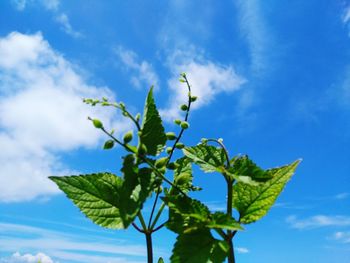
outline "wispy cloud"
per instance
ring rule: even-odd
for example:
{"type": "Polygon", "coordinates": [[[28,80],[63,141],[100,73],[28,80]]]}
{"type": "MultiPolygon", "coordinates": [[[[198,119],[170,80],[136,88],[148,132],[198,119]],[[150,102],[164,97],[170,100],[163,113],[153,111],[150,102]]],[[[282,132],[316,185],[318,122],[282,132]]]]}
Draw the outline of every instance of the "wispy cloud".
{"type": "Polygon", "coordinates": [[[66,33],[71,36],[75,38],[79,38],[83,37],[82,33],[77,31],[73,29],[72,25],[70,23],[69,18],[66,13],[62,13],[56,16],[55,17],[55,21],[59,23],[61,25],[61,29],[66,33]]]}
{"type": "Polygon", "coordinates": [[[256,74],[261,74],[269,65],[268,59],[271,53],[271,46],[272,38],[267,26],[260,7],[261,2],[256,0],[239,0],[234,2],[239,12],[239,22],[242,36],[246,38],[250,49],[251,65],[252,71],[256,74]]]}
{"type": "Polygon", "coordinates": [[[74,29],[73,28],[70,22],[70,20],[68,16],[65,12],[61,12],[59,7],[60,5],[60,0],[12,0],[12,2],[15,8],[19,11],[24,11],[27,7],[30,4],[34,5],[39,5],[43,7],[48,11],[49,11],[54,14],[53,15],[54,21],[55,21],[61,26],[61,30],[65,32],[67,34],[75,38],[79,38],[84,37],[82,33],[74,29]]]}
{"type": "Polygon", "coordinates": [[[249,249],[242,247],[236,247],[235,250],[240,254],[245,254],[249,253],[249,249]]]}
{"type": "Polygon", "coordinates": [[[158,89],[159,83],[159,79],[153,68],[153,66],[148,62],[144,60],[140,60],[137,54],[133,51],[120,46],[115,49],[116,56],[117,55],[125,68],[129,71],[133,72],[132,76],[130,80],[133,86],[139,89],[143,87],[148,88],[153,85],[158,89]]]}
{"type": "Polygon", "coordinates": [[[350,197],[350,193],[346,192],[342,193],[340,193],[334,196],[335,199],[338,200],[342,200],[346,199],[350,197]]]}
{"type": "Polygon", "coordinates": [[[167,121],[171,121],[176,118],[178,118],[181,112],[179,106],[187,102],[187,92],[183,92],[187,87],[178,88],[181,84],[179,81],[179,73],[186,72],[189,81],[191,85],[191,90],[192,94],[198,97],[197,101],[193,104],[193,110],[198,109],[212,102],[215,98],[215,96],[221,93],[231,93],[239,90],[246,80],[237,74],[233,66],[234,65],[224,65],[217,63],[205,58],[205,55],[191,55],[193,54],[199,54],[193,50],[191,52],[187,51],[175,50],[168,58],[168,64],[173,76],[168,82],[169,89],[171,94],[167,108],[161,110],[161,113],[167,121]]]}
{"type": "Polygon", "coordinates": [[[343,243],[349,244],[350,242],[350,232],[346,232],[338,231],[339,232],[335,232],[331,238],[340,242],[343,243]]]}
{"type": "Polygon", "coordinates": [[[107,88],[88,85],[69,62],[51,48],[49,44],[40,33],[29,35],[14,32],[0,39],[0,142],[2,149],[0,156],[1,175],[0,180],[0,202],[7,202],[29,200],[42,196],[58,193],[57,187],[46,178],[50,175],[66,173],[71,170],[59,161],[58,154],[82,147],[95,147],[101,138],[101,134],[93,128],[87,120],[87,116],[98,117],[104,120],[107,126],[117,126],[120,131],[127,128],[123,119],[112,119],[112,113],[99,108],[93,109],[82,103],[82,97],[99,97],[104,96],[113,98],[114,94],[107,88]]]}
{"type": "MultiPolygon", "coordinates": [[[[53,258],[65,262],[69,261],[80,262],[91,262],[95,263],[106,262],[141,262],[146,252],[146,248],[142,245],[136,245],[128,244],[126,241],[114,239],[105,239],[95,236],[72,234],[48,229],[16,224],[12,224],[0,222],[0,229],[2,234],[0,238],[0,251],[4,252],[19,251],[41,251],[53,258]]],[[[161,250],[161,254],[164,255],[161,250]]]]}
{"type": "Polygon", "coordinates": [[[293,215],[286,218],[286,222],[293,228],[302,230],[305,229],[311,229],[323,227],[348,226],[350,226],[350,217],[348,216],[341,216],[339,215],[335,216],[317,215],[302,219],[297,218],[297,217],[293,215]]]}

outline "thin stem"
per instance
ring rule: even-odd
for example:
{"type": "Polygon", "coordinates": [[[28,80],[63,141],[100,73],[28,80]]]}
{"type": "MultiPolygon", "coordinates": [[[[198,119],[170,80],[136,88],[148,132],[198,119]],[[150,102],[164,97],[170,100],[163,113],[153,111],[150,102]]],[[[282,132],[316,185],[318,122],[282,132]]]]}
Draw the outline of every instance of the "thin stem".
{"type": "MultiPolygon", "coordinates": [[[[232,207],[233,189],[233,182],[231,179],[228,178],[226,179],[227,183],[227,216],[228,214],[231,218],[232,216],[232,207]]],[[[233,241],[233,232],[229,230],[227,231],[227,235],[226,242],[227,242],[229,246],[228,263],[235,263],[235,259],[233,241]]]]}
{"type": "Polygon", "coordinates": [[[143,217],[141,212],[139,212],[137,216],[138,216],[139,219],[142,226],[144,232],[147,232],[148,230],[143,217]]]}
{"type": "Polygon", "coordinates": [[[163,202],[160,207],[156,216],[150,228],[150,229],[154,229],[155,226],[158,220],[161,215],[161,214],[165,207],[165,203],[163,202]]]}
{"type": "Polygon", "coordinates": [[[211,141],[217,143],[221,146],[224,151],[226,159],[227,165],[226,163],[226,167],[227,169],[230,165],[230,161],[228,152],[224,144],[219,140],[210,138],[211,139],[206,139],[209,141],[211,141]]]}
{"type": "Polygon", "coordinates": [[[132,225],[136,230],[142,233],[146,233],[133,222],[132,225]]]}
{"type": "MultiPolygon", "coordinates": [[[[149,220],[148,228],[152,224],[151,229],[153,228],[164,208],[160,209],[159,209],[157,214],[158,218],[152,223],[153,216],[155,211],[155,210],[158,200],[160,192],[160,185],[156,194],[156,195],[152,208],[149,220]]],[[[191,100],[191,87],[185,74],[183,77],[186,83],[188,90],[188,99],[187,108],[185,116],[184,121],[188,122],[189,113],[191,106],[192,101],[191,100]]],[[[185,129],[181,128],[180,132],[175,141],[169,154],[169,156],[166,165],[168,165],[171,159],[177,144],[180,140],[183,134],[185,129]]],[[[179,191],[182,193],[183,193],[181,190],[179,191]]]]}

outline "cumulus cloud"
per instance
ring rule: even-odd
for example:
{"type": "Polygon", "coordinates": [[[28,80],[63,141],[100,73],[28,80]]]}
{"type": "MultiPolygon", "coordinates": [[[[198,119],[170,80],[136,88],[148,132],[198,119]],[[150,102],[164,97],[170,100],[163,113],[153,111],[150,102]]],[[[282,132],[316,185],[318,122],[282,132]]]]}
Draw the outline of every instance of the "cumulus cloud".
{"type": "Polygon", "coordinates": [[[302,230],[303,229],[310,229],[323,227],[342,226],[350,226],[350,217],[348,216],[337,216],[316,215],[303,219],[299,219],[295,216],[291,216],[287,217],[286,222],[293,228],[302,230]]]}
{"type": "Polygon", "coordinates": [[[69,62],[61,55],[54,51],[40,33],[29,35],[13,32],[0,40],[0,144],[3,148],[0,152],[0,202],[5,202],[30,200],[40,196],[45,196],[57,193],[57,189],[46,177],[50,175],[58,175],[69,171],[59,160],[59,154],[81,147],[92,147],[96,145],[101,137],[100,133],[91,127],[91,123],[86,120],[87,116],[97,117],[105,120],[107,126],[112,126],[112,122],[122,130],[125,125],[121,120],[112,120],[112,112],[97,108],[93,109],[82,103],[82,97],[113,97],[112,92],[107,88],[88,85],[69,62]]]}
{"type": "Polygon", "coordinates": [[[3,263],[39,263],[37,262],[44,263],[54,263],[54,261],[48,256],[43,253],[40,253],[40,252],[35,255],[29,254],[25,254],[21,255],[18,251],[11,256],[12,257],[0,259],[0,262],[3,263]]]}
{"type": "Polygon", "coordinates": [[[171,121],[175,118],[178,118],[180,114],[179,106],[187,102],[187,92],[183,91],[188,87],[179,88],[179,86],[184,84],[179,83],[179,73],[186,72],[189,81],[191,85],[191,90],[192,94],[198,97],[197,101],[193,104],[193,110],[198,109],[212,102],[215,98],[215,96],[221,93],[230,93],[239,90],[245,81],[243,77],[239,76],[232,65],[223,65],[204,58],[201,54],[195,57],[189,53],[184,53],[180,51],[175,51],[173,55],[169,57],[169,62],[168,64],[174,77],[173,77],[167,82],[171,93],[169,104],[168,102],[169,107],[161,110],[161,113],[167,121],[171,121]]]}
{"type": "Polygon", "coordinates": [[[133,86],[139,89],[143,87],[149,87],[153,85],[157,88],[159,84],[159,79],[153,68],[151,64],[144,60],[140,60],[135,52],[131,51],[120,46],[115,49],[115,52],[127,70],[134,72],[130,80],[133,86]]]}

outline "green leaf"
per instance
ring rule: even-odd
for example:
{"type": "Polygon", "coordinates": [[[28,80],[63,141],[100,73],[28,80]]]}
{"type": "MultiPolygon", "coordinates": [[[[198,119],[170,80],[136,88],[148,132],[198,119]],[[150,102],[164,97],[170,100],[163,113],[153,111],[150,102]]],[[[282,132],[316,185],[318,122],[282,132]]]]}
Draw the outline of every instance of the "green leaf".
{"type": "Polygon", "coordinates": [[[192,172],[192,167],[191,163],[189,159],[185,157],[184,157],[177,160],[176,161],[176,168],[174,171],[174,182],[181,190],[185,192],[193,189],[192,181],[193,179],[192,172]]]}
{"type": "Polygon", "coordinates": [[[124,176],[123,179],[112,174],[108,173],[103,173],[87,175],[58,177],[50,177],[59,187],[79,208],[85,215],[98,225],[108,228],[117,229],[127,228],[133,221],[141,209],[143,204],[153,189],[154,175],[151,169],[147,168],[143,168],[139,169],[134,163],[134,159],[132,155],[127,155],[124,159],[122,171],[124,176]]]}
{"type": "Polygon", "coordinates": [[[193,147],[186,147],[183,149],[183,153],[195,163],[199,165],[201,169],[205,172],[221,172],[224,170],[226,159],[224,150],[221,148],[217,148],[213,146],[205,145],[201,144],[193,147]]]}
{"type": "Polygon", "coordinates": [[[287,183],[294,173],[296,168],[300,162],[300,159],[290,164],[282,167],[267,170],[266,172],[268,176],[273,178],[269,180],[256,186],[254,186],[238,182],[238,183],[233,186],[233,206],[239,211],[240,215],[240,222],[246,224],[252,223],[258,220],[264,216],[272,206],[279,195],[287,183]]]}
{"type": "Polygon", "coordinates": [[[164,261],[162,257],[159,258],[157,263],[164,263],[164,261]]]}
{"type": "Polygon", "coordinates": [[[230,230],[234,230],[232,231],[239,230],[243,230],[243,228],[240,224],[239,222],[238,222],[233,218],[224,213],[220,212],[215,212],[215,213],[211,215],[211,220],[205,225],[209,228],[216,228],[230,230]]]}
{"type": "Polygon", "coordinates": [[[186,234],[180,234],[178,237],[173,249],[173,253],[170,259],[172,263],[219,263],[224,261],[227,256],[229,248],[227,244],[223,241],[218,240],[213,237],[208,229],[202,229],[200,230],[186,234]]]}
{"type": "Polygon", "coordinates": [[[165,144],[167,139],[161,119],[158,111],[155,104],[153,94],[153,86],[149,92],[146,100],[144,109],[143,118],[141,129],[141,141],[147,148],[147,153],[154,156],[158,154],[165,144]]]}
{"type": "Polygon", "coordinates": [[[121,216],[119,206],[120,208],[120,192],[122,187],[123,181],[121,178],[109,173],[101,173],[97,174],[57,177],[53,176],[49,178],[57,184],[62,191],[66,193],[67,197],[71,199],[87,217],[97,224],[106,228],[119,229],[127,227],[121,216]]]}
{"type": "Polygon", "coordinates": [[[135,218],[141,209],[143,204],[147,198],[153,190],[153,184],[155,179],[154,174],[150,168],[143,168],[139,169],[135,163],[134,156],[130,154],[124,157],[124,160],[122,170],[124,179],[123,186],[120,196],[120,212],[123,218],[128,226],[135,218]]]}
{"type": "Polygon", "coordinates": [[[262,169],[256,165],[253,161],[249,159],[247,155],[243,155],[245,156],[240,156],[233,158],[230,162],[231,167],[228,170],[229,174],[233,175],[236,180],[248,183],[252,183],[252,181],[248,179],[250,178],[254,181],[259,182],[265,182],[270,179],[272,178],[270,173],[267,172],[262,169]]]}

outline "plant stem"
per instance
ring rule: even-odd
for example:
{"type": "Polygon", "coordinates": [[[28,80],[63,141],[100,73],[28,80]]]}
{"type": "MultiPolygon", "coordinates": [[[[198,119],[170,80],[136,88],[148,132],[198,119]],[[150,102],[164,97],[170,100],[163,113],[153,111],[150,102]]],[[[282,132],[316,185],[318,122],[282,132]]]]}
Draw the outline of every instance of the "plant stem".
{"type": "MultiPolygon", "coordinates": [[[[227,216],[228,214],[231,218],[232,216],[232,207],[233,189],[233,181],[229,178],[226,179],[227,183],[227,216]]],[[[228,230],[227,233],[227,237],[226,242],[227,242],[229,246],[228,263],[235,263],[235,259],[233,242],[232,240],[233,238],[232,231],[228,230]]]]}
{"type": "Polygon", "coordinates": [[[151,232],[147,232],[145,233],[147,248],[147,262],[149,263],[153,263],[153,256],[152,239],[152,234],[151,232]]]}

